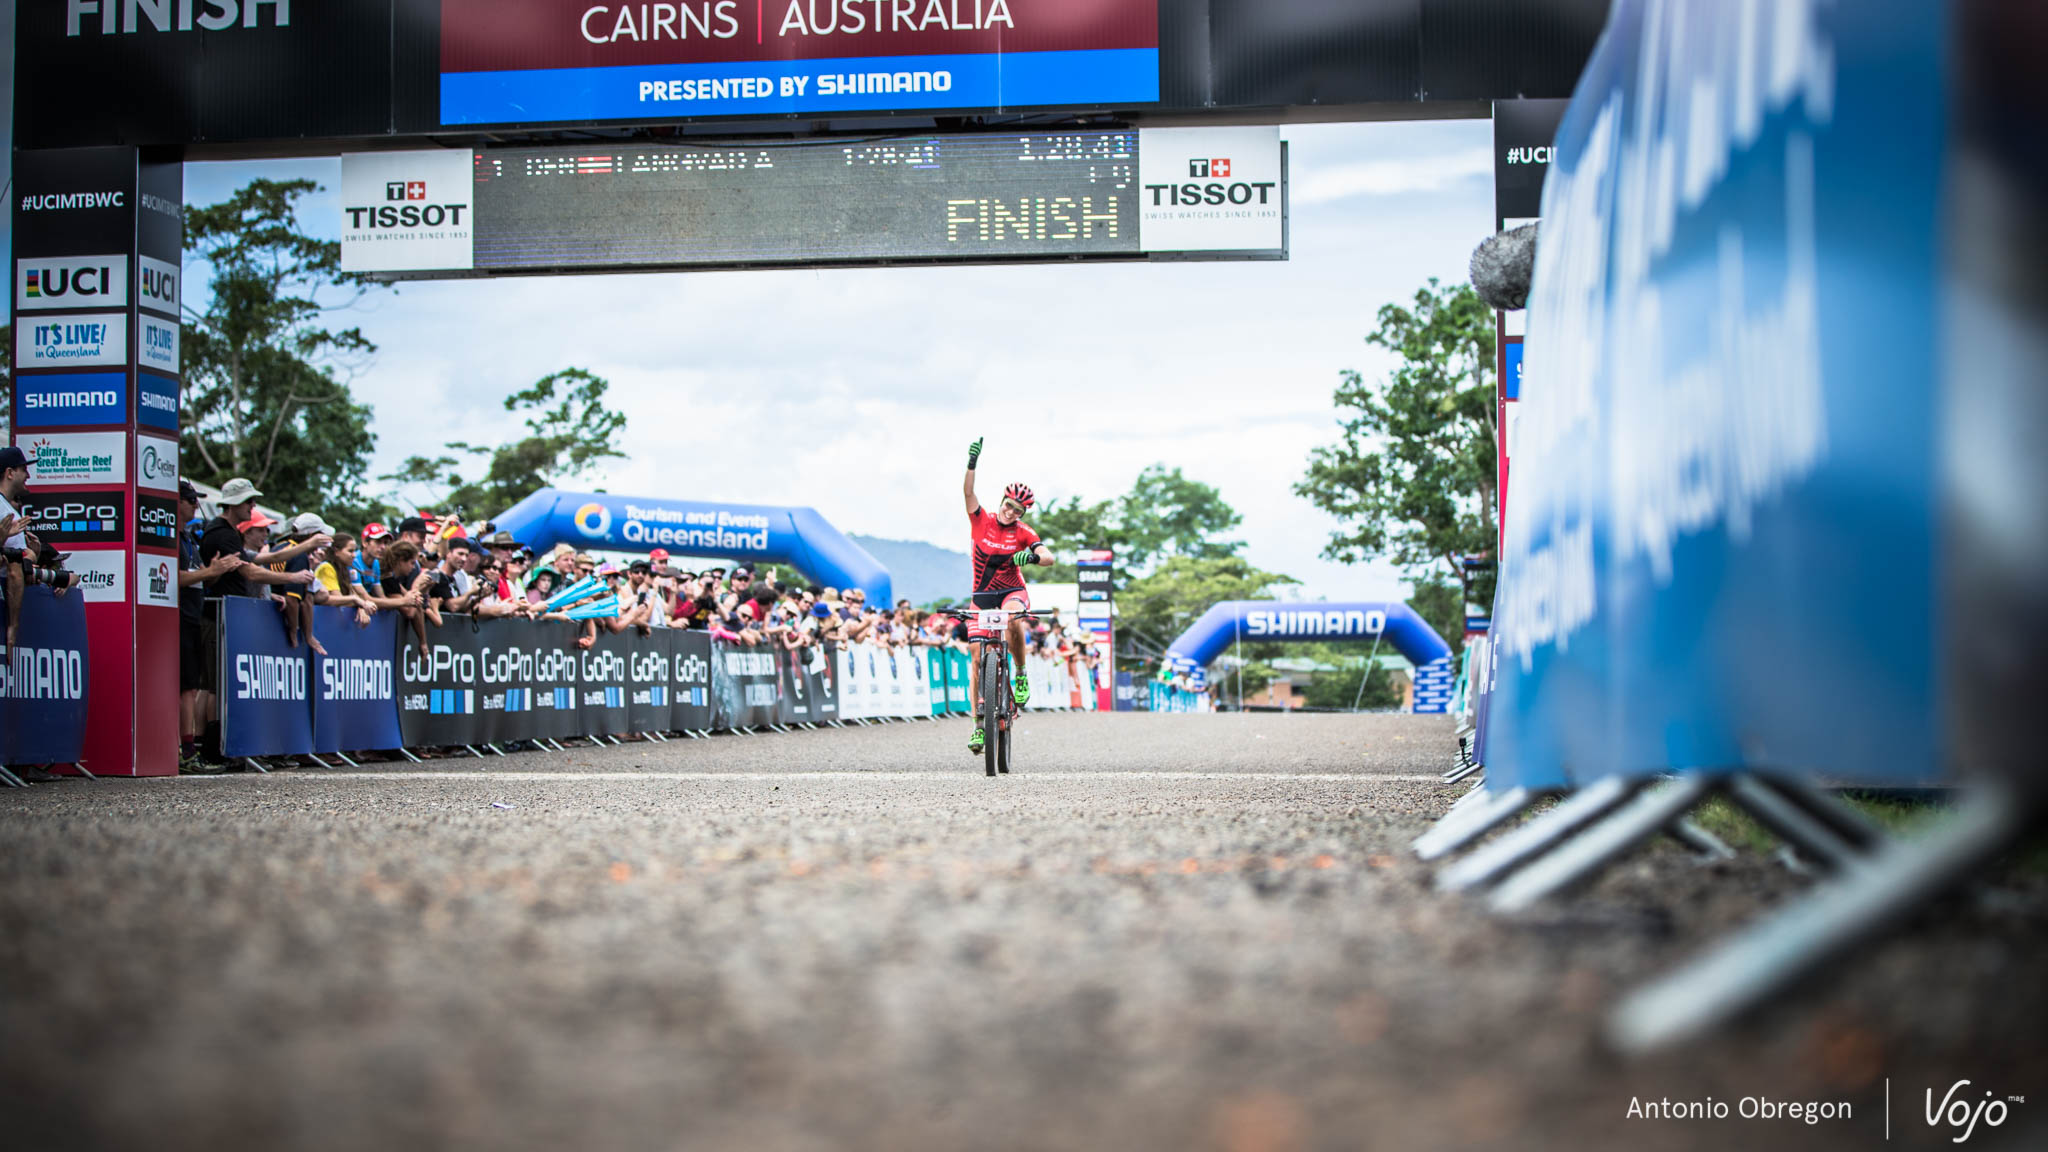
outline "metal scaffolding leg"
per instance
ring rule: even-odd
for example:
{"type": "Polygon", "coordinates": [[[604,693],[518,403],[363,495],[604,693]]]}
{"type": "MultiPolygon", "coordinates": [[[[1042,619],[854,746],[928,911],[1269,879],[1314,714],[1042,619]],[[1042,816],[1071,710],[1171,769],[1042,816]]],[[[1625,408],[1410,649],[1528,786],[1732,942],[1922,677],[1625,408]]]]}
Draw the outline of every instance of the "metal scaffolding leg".
{"type": "Polygon", "coordinates": [[[1494,912],[1514,913],[1583,879],[1687,813],[1722,784],[1720,780],[1698,773],[1642,788],[1630,800],[1568,842],[1504,882],[1488,902],[1494,912]]]}
{"type": "Polygon", "coordinates": [[[1797,779],[1773,775],[1758,775],[1757,780],[1803,810],[1812,817],[1828,827],[1849,844],[1867,851],[1882,847],[1887,838],[1884,832],[1834,796],[1797,779]]]}
{"type": "Polygon", "coordinates": [[[1474,762],[1445,774],[1442,779],[1444,783],[1455,783],[1473,774],[1481,771],[1483,766],[1474,762]]]}
{"type": "Polygon", "coordinates": [[[1665,827],[1665,834],[1694,853],[1703,862],[1714,862],[1732,859],[1737,855],[1733,849],[1689,818],[1681,817],[1665,827]]]}
{"type": "Polygon", "coordinates": [[[418,757],[406,749],[402,747],[396,750],[409,761],[416,764],[423,762],[418,757]]]}
{"type": "Polygon", "coordinates": [[[0,783],[4,783],[7,787],[22,788],[28,786],[4,766],[0,766],[0,783]]]}
{"type": "Polygon", "coordinates": [[[345,764],[352,768],[360,768],[359,764],[351,758],[344,752],[337,752],[333,754],[345,764]]]}
{"type": "Polygon", "coordinates": [[[1623,1051],[1640,1052],[1690,1040],[1774,994],[1808,972],[1895,924],[1929,899],[1965,879],[2011,844],[2025,826],[2015,802],[2000,790],[1977,795],[1940,828],[1914,841],[1890,842],[1875,855],[1854,860],[1842,875],[1668,976],[1628,995],[1609,1018],[1608,1039],[1623,1051]]]}
{"type": "Polygon", "coordinates": [[[1556,808],[1490,843],[1444,871],[1438,879],[1438,887],[1447,891],[1459,891],[1488,883],[1542,854],[1606,815],[1632,797],[1645,783],[1640,780],[1611,775],[1564,799],[1556,808]]]}
{"type": "Polygon", "coordinates": [[[269,774],[269,771],[260,761],[253,757],[244,757],[244,762],[250,767],[254,769],[261,774],[269,774]]]}
{"type": "Polygon", "coordinates": [[[1752,815],[1771,832],[1807,859],[1832,872],[1844,871],[1862,854],[1861,849],[1845,840],[1830,827],[1813,818],[1807,811],[1753,776],[1744,775],[1730,779],[1727,786],[1727,798],[1752,815]]]}
{"type": "Polygon", "coordinates": [[[96,776],[87,769],[82,761],[71,764],[75,769],[89,780],[100,780],[96,776]]]}
{"type": "Polygon", "coordinates": [[[1470,808],[1448,815],[1415,841],[1412,849],[1421,860],[1430,860],[1452,852],[1483,835],[1494,827],[1518,814],[1545,794],[1522,788],[1513,788],[1476,804],[1470,808]]]}

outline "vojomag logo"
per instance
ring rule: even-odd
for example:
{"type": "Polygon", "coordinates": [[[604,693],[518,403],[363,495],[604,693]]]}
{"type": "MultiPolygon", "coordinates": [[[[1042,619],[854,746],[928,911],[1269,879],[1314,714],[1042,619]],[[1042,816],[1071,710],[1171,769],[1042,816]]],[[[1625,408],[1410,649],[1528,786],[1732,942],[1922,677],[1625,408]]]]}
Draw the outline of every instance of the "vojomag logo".
{"type": "Polygon", "coordinates": [[[578,531],[585,536],[596,539],[608,538],[611,522],[611,514],[604,505],[594,502],[581,506],[574,515],[573,522],[578,531]]]}
{"type": "Polygon", "coordinates": [[[1959,1144],[1968,1141],[1979,1126],[1994,1128],[2002,1126],[2010,1116],[2010,1105],[2025,1104],[2025,1096],[2001,1096],[1989,1090],[1974,1091],[1970,1079],[1955,1081],[1942,1096],[1937,1107],[1932,1087],[1926,1089],[1925,1118],[1929,1126],[1959,1132],[1949,1142],[1959,1144]]]}

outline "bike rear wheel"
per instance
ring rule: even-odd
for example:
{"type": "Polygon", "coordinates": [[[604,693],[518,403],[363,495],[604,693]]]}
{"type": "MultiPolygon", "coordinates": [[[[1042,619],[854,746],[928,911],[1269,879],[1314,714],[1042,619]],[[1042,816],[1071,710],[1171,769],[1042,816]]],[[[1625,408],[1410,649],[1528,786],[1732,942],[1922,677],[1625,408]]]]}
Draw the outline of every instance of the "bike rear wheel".
{"type": "Polygon", "coordinates": [[[1002,753],[1000,748],[1006,728],[1004,719],[1008,710],[1003,706],[1007,698],[1003,654],[999,646],[991,644],[985,646],[982,662],[982,722],[984,734],[985,775],[993,777],[998,774],[1002,753]]]}

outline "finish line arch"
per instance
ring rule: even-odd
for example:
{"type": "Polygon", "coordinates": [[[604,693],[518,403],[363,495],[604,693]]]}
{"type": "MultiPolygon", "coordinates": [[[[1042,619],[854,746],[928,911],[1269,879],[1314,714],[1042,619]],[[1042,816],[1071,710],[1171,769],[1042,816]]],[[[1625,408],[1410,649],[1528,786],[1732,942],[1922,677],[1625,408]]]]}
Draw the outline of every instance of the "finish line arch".
{"type": "Polygon", "coordinates": [[[1452,652],[1440,635],[1408,605],[1398,602],[1291,603],[1274,601],[1227,601],[1216,603],[1168,646],[1164,661],[1173,671],[1198,674],[1237,641],[1326,641],[1382,638],[1415,667],[1414,712],[1442,713],[1450,704],[1456,673],[1452,652]]]}
{"type": "Polygon", "coordinates": [[[495,525],[539,552],[560,544],[617,551],[648,552],[661,547],[680,554],[727,557],[757,563],[787,563],[821,584],[841,588],[861,588],[877,606],[893,604],[892,581],[886,567],[810,508],[646,498],[606,493],[579,493],[550,488],[535,492],[495,519],[495,525]]]}

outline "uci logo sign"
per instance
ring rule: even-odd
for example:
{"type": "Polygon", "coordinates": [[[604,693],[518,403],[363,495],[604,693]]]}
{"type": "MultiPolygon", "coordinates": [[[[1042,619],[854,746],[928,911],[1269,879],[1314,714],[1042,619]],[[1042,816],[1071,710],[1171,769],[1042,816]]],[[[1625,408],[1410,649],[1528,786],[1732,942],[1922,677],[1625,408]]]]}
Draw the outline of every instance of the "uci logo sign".
{"type": "Polygon", "coordinates": [[[120,306],[127,303],[127,259],[124,255],[113,254],[101,256],[53,258],[17,261],[16,304],[19,310],[120,306]]]}

